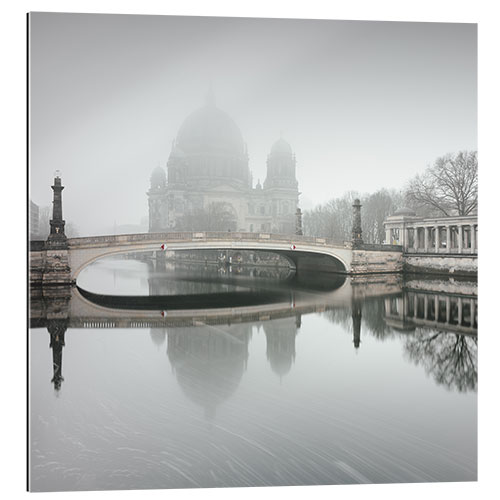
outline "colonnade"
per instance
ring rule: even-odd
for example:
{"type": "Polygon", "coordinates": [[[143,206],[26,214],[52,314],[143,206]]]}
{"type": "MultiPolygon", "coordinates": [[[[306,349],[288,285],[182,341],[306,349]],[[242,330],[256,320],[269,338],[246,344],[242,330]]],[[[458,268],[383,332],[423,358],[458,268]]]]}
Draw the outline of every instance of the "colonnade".
{"type": "Polygon", "coordinates": [[[477,230],[477,217],[426,219],[386,223],[386,243],[402,245],[405,252],[410,253],[439,253],[462,254],[477,254],[478,245],[477,230]]]}

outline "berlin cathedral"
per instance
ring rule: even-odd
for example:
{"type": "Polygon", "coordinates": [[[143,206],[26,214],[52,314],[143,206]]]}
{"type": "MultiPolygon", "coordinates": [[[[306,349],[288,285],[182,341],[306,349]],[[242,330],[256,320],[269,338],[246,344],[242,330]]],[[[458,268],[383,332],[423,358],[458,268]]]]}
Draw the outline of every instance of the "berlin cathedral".
{"type": "Polygon", "coordinates": [[[282,137],[272,145],[267,161],[267,176],[262,186],[260,181],[254,186],[248,163],[248,152],[239,128],[228,115],[217,107],[213,93],[209,92],[204,106],[191,114],[184,120],[172,145],[172,149],[166,167],[159,166],[152,172],[149,193],[149,232],[188,231],[205,230],[286,233],[291,234],[295,233],[295,213],[298,206],[298,183],[296,179],[296,159],[289,144],[282,137]]]}

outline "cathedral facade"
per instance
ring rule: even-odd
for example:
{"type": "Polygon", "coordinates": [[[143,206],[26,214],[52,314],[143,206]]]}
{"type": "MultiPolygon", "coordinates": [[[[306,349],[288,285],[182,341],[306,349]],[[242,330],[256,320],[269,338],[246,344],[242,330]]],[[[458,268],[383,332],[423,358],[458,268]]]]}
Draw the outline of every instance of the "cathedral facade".
{"type": "Polygon", "coordinates": [[[298,206],[298,183],[296,179],[296,159],[289,144],[282,137],[272,145],[267,161],[267,176],[262,186],[260,181],[254,186],[248,163],[248,152],[239,128],[230,117],[216,106],[213,94],[209,94],[204,105],[185,119],[174,141],[166,167],[159,166],[152,172],[148,194],[149,212],[149,232],[210,230],[219,231],[267,232],[293,234],[295,230],[295,213],[298,206]]]}

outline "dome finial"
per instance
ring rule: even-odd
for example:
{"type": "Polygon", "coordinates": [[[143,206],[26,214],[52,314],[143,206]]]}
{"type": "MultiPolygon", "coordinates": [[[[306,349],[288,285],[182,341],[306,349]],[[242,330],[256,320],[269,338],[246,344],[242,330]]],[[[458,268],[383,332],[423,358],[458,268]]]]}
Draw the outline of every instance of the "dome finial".
{"type": "Polygon", "coordinates": [[[215,96],[213,88],[212,82],[210,81],[208,90],[206,96],[205,100],[207,106],[215,106],[215,96]]]}

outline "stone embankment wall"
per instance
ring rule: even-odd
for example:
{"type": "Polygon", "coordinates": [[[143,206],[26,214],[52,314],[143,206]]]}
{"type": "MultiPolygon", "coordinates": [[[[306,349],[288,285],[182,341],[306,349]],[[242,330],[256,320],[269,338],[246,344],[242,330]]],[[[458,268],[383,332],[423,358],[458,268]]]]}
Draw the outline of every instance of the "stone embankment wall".
{"type": "Polygon", "coordinates": [[[29,275],[30,285],[41,286],[43,281],[43,276],[45,268],[46,256],[45,250],[32,250],[29,254],[29,275]]]}
{"type": "Polygon", "coordinates": [[[403,255],[401,251],[397,251],[386,249],[381,249],[373,250],[369,248],[363,248],[361,249],[353,249],[353,252],[350,273],[355,274],[391,273],[403,272],[403,255]]]}
{"type": "Polygon", "coordinates": [[[71,271],[69,263],[69,254],[67,249],[55,249],[45,248],[44,242],[30,242],[29,263],[29,274],[30,286],[36,286],[69,285],[71,282],[71,271]]]}
{"type": "Polygon", "coordinates": [[[431,255],[414,255],[406,254],[404,258],[404,271],[408,273],[424,273],[445,275],[468,276],[477,276],[478,268],[478,262],[477,255],[445,255],[441,254],[431,255]]]}

